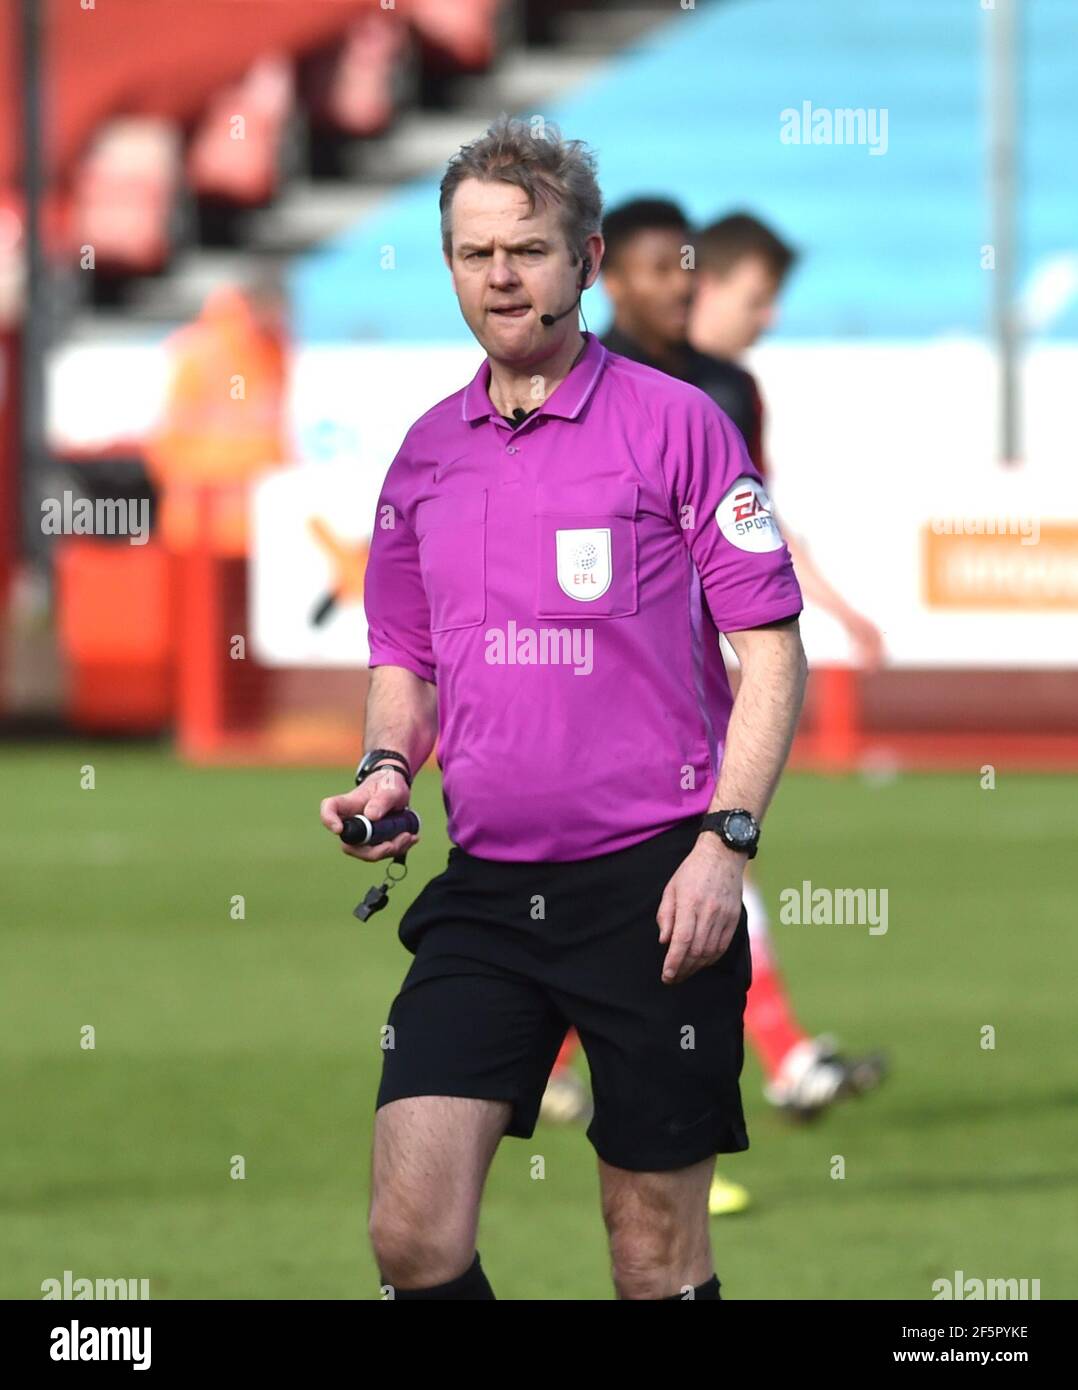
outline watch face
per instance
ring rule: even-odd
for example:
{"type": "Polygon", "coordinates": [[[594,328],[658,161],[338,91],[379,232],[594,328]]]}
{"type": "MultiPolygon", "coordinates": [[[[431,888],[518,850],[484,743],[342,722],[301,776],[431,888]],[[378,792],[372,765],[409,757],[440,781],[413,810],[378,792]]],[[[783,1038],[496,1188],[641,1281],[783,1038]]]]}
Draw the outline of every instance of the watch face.
{"type": "Polygon", "coordinates": [[[740,812],[729,816],[726,821],[726,832],[730,839],[741,844],[751,844],[755,834],[752,817],[746,813],[740,812]]]}

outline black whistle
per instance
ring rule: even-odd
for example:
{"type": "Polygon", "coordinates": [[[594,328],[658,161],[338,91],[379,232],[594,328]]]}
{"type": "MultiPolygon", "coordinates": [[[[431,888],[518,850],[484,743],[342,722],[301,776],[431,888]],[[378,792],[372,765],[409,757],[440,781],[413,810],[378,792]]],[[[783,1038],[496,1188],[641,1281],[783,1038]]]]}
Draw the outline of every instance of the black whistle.
{"type": "Polygon", "coordinates": [[[353,909],[353,916],[362,921],[367,921],[375,913],[383,909],[388,904],[388,883],[383,883],[382,885],[369,889],[363,900],[353,909]]]}
{"type": "Polygon", "coordinates": [[[402,833],[418,834],[420,830],[420,819],[413,810],[407,809],[373,821],[362,815],[344,818],[340,837],[343,842],[352,846],[373,846],[393,840],[402,833]]]}

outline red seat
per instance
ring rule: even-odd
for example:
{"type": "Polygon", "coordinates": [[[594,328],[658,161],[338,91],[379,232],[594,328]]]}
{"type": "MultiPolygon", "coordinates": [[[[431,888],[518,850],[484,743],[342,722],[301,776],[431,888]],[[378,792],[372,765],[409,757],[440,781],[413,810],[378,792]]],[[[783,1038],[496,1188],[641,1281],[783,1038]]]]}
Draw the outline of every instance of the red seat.
{"type": "Polygon", "coordinates": [[[390,126],[393,113],[393,73],[408,48],[408,30],[394,9],[364,14],[352,25],[342,43],[316,56],[305,68],[304,99],[314,125],[357,137],[378,135],[390,126]]]}
{"type": "Polygon", "coordinates": [[[294,85],[290,63],[282,56],[260,58],[240,82],[223,89],[213,98],[191,142],[187,160],[187,174],[190,187],[200,196],[217,198],[242,207],[259,207],[272,199],[278,190],[281,144],[287,119],[294,105],[294,85]]]}
{"type": "Polygon", "coordinates": [[[71,234],[76,248],[92,246],[97,270],[126,274],[152,274],[162,269],[170,258],[169,217],[181,177],[180,135],[174,124],[160,118],[135,117],[112,120],[99,133],[74,182],[71,234]]]}
{"type": "Polygon", "coordinates": [[[495,55],[497,38],[495,19],[502,0],[407,0],[401,11],[414,25],[428,49],[448,68],[469,72],[481,72],[489,67],[495,55]]]}

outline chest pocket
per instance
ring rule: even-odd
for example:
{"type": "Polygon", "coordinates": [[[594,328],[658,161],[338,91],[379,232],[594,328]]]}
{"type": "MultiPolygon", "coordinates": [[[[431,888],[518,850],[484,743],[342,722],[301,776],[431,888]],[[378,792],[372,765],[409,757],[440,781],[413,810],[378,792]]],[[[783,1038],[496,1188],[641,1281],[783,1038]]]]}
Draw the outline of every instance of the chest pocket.
{"type": "Polygon", "coordinates": [[[419,548],[419,563],[430,610],[432,633],[474,626],[484,621],[486,607],[486,527],[487,491],[482,489],[444,495],[418,502],[415,515],[415,527],[419,548]]]}
{"type": "Polygon", "coordinates": [[[598,483],[539,483],[536,488],[537,597],[536,614],[540,617],[604,618],[634,615],[638,607],[637,522],[638,487],[637,483],[610,481],[598,483]]]}

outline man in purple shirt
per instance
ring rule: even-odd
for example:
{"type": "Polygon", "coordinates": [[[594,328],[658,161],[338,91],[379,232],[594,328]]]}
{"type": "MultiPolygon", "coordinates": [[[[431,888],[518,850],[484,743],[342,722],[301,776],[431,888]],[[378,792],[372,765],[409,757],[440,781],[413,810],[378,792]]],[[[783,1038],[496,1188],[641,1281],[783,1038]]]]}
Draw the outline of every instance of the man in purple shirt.
{"type": "MultiPolygon", "coordinates": [[[[596,1151],[617,1297],[635,1299],[720,1298],[708,1232],[707,1195],[714,1154],[748,1148],[739,1088],[744,1000],[752,976],[741,882],[792,740],[804,689],[800,590],[760,478],[729,418],[698,388],[615,354],[576,326],[576,306],[602,264],[601,201],[593,157],[581,143],[505,117],[451,160],[441,186],[442,246],[463,316],[487,357],[470,385],[427,411],[407,432],[379,496],[365,583],[371,674],[360,785],[321,804],[322,824],[337,834],[346,815],[383,816],[408,804],[411,777],[438,743],[451,846],[447,865],[405,912],[398,935],[415,957],[391,1009],[375,1126],[369,1231],[383,1281],[397,1298],[493,1298],[475,1246],[482,1185],[501,1136],[531,1137],[550,1067],[568,1026],[576,1027],[588,1058],[596,1107],[587,1134],[596,1151]],[[733,702],[719,648],[723,631],[743,666],[739,695],[733,702]]],[[[406,851],[418,838],[404,833],[382,847],[344,850],[370,863],[406,851]]]]}

